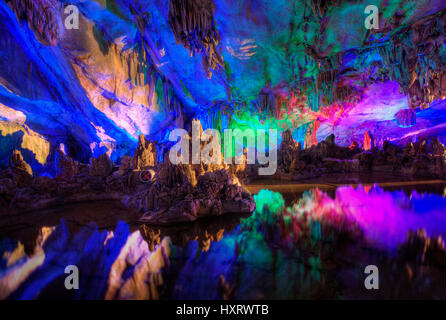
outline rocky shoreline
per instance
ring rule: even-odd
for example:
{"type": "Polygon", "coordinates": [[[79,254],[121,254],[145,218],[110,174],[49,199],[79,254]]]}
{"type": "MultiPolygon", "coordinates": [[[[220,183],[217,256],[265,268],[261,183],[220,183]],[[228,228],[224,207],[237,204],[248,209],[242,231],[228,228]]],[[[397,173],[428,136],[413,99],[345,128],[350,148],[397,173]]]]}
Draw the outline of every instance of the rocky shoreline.
{"type": "MultiPolygon", "coordinates": [[[[158,152],[156,146],[141,135],[133,157],[125,156],[121,159],[119,166],[115,165],[106,154],[91,159],[89,164],[82,164],[72,159],[59,150],[57,176],[53,178],[42,176],[33,176],[32,168],[25,162],[19,151],[15,150],[10,160],[8,168],[0,171],[0,215],[12,215],[75,203],[109,200],[118,200],[130,208],[139,210],[141,214],[139,222],[157,225],[167,225],[194,221],[203,217],[235,213],[251,213],[255,208],[255,203],[251,195],[242,185],[263,177],[257,175],[259,164],[246,164],[246,153],[242,164],[227,165],[186,164],[172,165],[166,155],[162,163],[158,163],[158,152]]],[[[297,182],[334,173],[386,172],[412,178],[446,178],[446,147],[435,137],[407,144],[403,147],[385,141],[382,149],[375,147],[373,138],[369,133],[365,133],[364,144],[368,150],[359,147],[357,142],[348,147],[337,146],[333,135],[314,146],[304,149],[292,137],[291,133],[288,129],[282,135],[282,141],[278,149],[278,163],[276,173],[268,178],[297,182]]]]}

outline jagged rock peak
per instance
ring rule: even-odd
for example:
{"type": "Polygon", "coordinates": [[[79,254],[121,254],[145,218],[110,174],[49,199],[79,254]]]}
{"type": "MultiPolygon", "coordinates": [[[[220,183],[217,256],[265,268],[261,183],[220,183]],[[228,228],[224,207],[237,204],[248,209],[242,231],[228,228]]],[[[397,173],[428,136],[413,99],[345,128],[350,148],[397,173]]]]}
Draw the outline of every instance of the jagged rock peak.
{"type": "Polygon", "coordinates": [[[90,161],[90,175],[93,176],[97,176],[106,177],[110,175],[113,169],[113,163],[107,154],[106,153],[101,155],[97,158],[91,158],[90,161]]]}
{"type": "Polygon", "coordinates": [[[135,151],[134,156],[132,160],[132,165],[133,169],[138,170],[143,170],[147,168],[156,166],[158,157],[157,150],[155,144],[147,140],[146,140],[145,136],[141,134],[138,140],[138,146],[135,151]]]}
{"type": "Polygon", "coordinates": [[[33,175],[33,172],[31,166],[27,163],[25,162],[21,153],[19,150],[14,150],[9,162],[10,167],[24,171],[31,175],[33,175]]]}

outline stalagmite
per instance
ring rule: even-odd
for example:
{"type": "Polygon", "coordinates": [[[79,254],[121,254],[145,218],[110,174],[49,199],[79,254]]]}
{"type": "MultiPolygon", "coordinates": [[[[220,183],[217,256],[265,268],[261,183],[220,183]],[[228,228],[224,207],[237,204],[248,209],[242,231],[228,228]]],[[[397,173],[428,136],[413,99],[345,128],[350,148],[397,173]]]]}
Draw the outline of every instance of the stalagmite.
{"type": "Polygon", "coordinates": [[[397,122],[400,127],[408,127],[412,126],[416,124],[416,114],[415,110],[411,109],[403,109],[396,113],[395,116],[397,122]]]}

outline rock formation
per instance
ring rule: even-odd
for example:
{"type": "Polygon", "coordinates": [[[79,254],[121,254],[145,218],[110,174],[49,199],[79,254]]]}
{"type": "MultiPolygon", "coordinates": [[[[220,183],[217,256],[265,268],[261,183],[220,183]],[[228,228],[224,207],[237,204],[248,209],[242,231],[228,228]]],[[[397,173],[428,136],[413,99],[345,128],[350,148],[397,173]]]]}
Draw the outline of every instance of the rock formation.
{"type": "Polygon", "coordinates": [[[278,152],[278,166],[282,171],[286,173],[292,171],[296,171],[299,169],[297,164],[299,161],[299,156],[301,148],[301,145],[296,142],[292,136],[292,131],[288,129],[283,132],[282,136],[282,140],[279,147],[278,152]]]}
{"type": "Polygon", "coordinates": [[[369,150],[373,149],[375,146],[375,142],[372,134],[368,131],[366,131],[364,135],[364,139],[363,146],[364,150],[368,151],[369,150]]]}
{"type": "MultiPolygon", "coordinates": [[[[144,214],[140,221],[156,224],[172,224],[196,220],[202,217],[230,213],[251,213],[254,208],[254,202],[251,196],[239,183],[237,178],[230,173],[225,164],[184,164],[174,165],[170,162],[169,157],[165,155],[163,164],[157,164],[157,153],[155,145],[141,136],[133,158],[126,156],[122,158],[119,168],[114,169],[113,164],[107,154],[103,154],[96,158],[91,158],[89,165],[77,163],[58,149],[57,158],[58,173],[55,179],[37,176],[33,178],[31,168],[22,158],[20,152],[15,151],[11,159],[11,168],[0,172],[0,181],[4,182],[0,192],[0,200],[3,205],[1,214],[38,210],[60,205],[85,201],[108,200],[122,200],[127,206],[138,209],[144,214]]],[[[201,142],[201,149],[211,140],[201,142]]]]}
{"type": "Polygon", "coordinates": [[[411,109],[405,109],[398,111],[395,116],[397,123],[400,127],[408,127],[412,126],[416,124],[416,114],[415,110],[411,109]]]}
{"type": "Polygon", "coordinates": [[[110,159],[107,154],[103,154],[96,158],[91,158],[90,161],[90,170],[89,175],[91,176],[95,176],[106,177],[110,175],[112,173],[113,165],[112,161],[110,159]]]}
{"type": "Polygon", "coordinates": [[[27,173],[32,176],[34,174],[30,165],[24,161],[23,157],[20,151],[14,149],[13,154],[10,159],[10,167],[15,169],[23,171],[27,173]]]}
{"type": "Polygon", "coordinates": [[[59,35],[59,29],[61,21],[58,17],[62,8],[62,7],[58,1],[50,0],[11,0],[11,7],[17,15],[19,19],[22,19],[28,22],[28,24],[36,33],[45,44],[56,45],[59,35]]]}
{"type": "Polygon", "coordinates": [[[140,221],[153,224],[165,225],[180,222],[194,221],[201,217],[231,213],[248,213],[253,211],[255,205],[251,196],[226,169],[206,172],[198,177],[190,165],[173,165],[167,158],[158,172],[153,183],[148,190],[144,190],[128,199],[126,203],[131,206],[139,208],[144,214],[140,221]]]}
{"type": "Polygon", "coordinates": [[[193,55],[197,53],[202,54],[202,65],[209,79],[212,75],[211,69],[223,68],[223,58],[217,49],[220,38],[219,32],[216,29],[216,24],[214,19],[215,5],[214,0],[170,0],[169,11],[169,24],[174,35],[177,43],[182,43],[185,48],[193,55]]]}
{"type": "Polygon", "coordinates": [[[152,167],[156,166],[158,160],[158,156],[156,146],[150,141],[146,140],[145,136],[141,134],[139,137],[137,149],[135,151],[131,164],[133,169],[138,170],[143,170],[152,167]]]}
{"type": "Polygon", "coordinates": [[[56,159],[57,168],[56,172],[57,174],[56,178],[61,180],[70,181],[78,174],[79,170],[79,163],[63,153],[61,150],[58,149],[56,150],[57,154],[57,161],[56,159]]]}

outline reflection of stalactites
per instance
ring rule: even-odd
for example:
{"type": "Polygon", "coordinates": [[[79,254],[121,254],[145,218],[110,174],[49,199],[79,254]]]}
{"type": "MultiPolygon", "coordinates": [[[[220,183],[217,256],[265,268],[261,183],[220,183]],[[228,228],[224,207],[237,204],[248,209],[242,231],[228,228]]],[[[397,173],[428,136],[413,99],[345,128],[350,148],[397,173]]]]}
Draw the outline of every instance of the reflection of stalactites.
{"type": "Polygon", "coordinates": [[[212,70],[216,70],[224,67],[223,58],[217,49],[220,38],[218,31],[216,30],[214,17],[215,7],[213,0],[170,0],[169,15],[169,24],[174,34],[177,43],[182,43],[184,47],[188,50],[191,55],[202,54],[202,64],[208,78],[212,77],[212,70]]]}
{"type": "Polygon", "coordinates": [[[42,41],[50,45],[56,45],[58,40],[59,35],[58,14],[61,8],[59,1],[47,0],[11,0],[11,8],[16,14],[19,20],[27,21],[30,28],[34,30],[42,41]]]}

